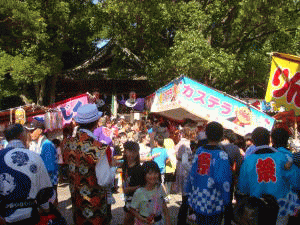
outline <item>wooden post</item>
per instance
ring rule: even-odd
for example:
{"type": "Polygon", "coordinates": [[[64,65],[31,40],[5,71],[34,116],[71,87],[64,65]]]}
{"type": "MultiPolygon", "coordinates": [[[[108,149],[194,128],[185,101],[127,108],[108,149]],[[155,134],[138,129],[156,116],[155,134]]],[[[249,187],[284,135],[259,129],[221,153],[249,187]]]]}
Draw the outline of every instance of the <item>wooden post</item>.
{"type": "Polygon", "coordinates": [[[294,139],[298,139],[298,132],[297,119],[296,115],[295,114],[294,121],[294,127],[295,131],[294,135],[294,139]]]}

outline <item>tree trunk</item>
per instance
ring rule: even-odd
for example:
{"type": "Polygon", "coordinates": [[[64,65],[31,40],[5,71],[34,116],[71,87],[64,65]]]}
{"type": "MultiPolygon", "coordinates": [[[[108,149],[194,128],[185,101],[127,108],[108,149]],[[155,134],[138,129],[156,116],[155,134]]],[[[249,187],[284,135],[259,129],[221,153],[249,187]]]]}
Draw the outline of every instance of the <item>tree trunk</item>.
{"type": "Polygon", "coordinates": [[[46,84],[46,80],[45,79],[40,82],[41,83],[35,84],[35,86],[37,97],[37,105],[43,105],[43,99],[45,91],[46,84]]]}
{"type": "Polygon", "coordinates": [[[49,81],[51,82],[50,85],[51,89],[50,87],[50,104],[56,103],[55,102],[56,87],[57,77],[58,79],[58,74],[56,73],[54,73],[53,78],[49,81]]]}
{"type": "Polygon", "coordinates": [[[20,97],[25,104],[26,105],[30,105],[30,100],[23,94],[21,94],[20,97]]]}

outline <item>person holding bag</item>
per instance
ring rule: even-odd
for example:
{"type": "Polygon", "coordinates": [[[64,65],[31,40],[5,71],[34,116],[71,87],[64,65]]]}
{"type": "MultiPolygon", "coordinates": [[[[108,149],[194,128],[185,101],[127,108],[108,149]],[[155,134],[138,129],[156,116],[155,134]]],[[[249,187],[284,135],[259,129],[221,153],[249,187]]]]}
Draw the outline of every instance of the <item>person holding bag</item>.
{"type": "Polygon", "coordinates": [[[95,104],[87,104],[80,107],[79,108],[75,117],[75,122],[80,126],[75,137],[67,138],[63,140],[63,156],[64,160],[69,166],[70,186],[74,217],[73,215],[74,223],[78,225],[83,224],[109,224],[111,219],[111,213],[110,202],[108,202],[107,196],[112,185],[113,185],[116,167],[113,167],[114,163],[111,156],[111,151],[109,146],[98,141],[93,132],[97,125],[99,119],[102,115],[102,112],[99,112],[95,104]]]}

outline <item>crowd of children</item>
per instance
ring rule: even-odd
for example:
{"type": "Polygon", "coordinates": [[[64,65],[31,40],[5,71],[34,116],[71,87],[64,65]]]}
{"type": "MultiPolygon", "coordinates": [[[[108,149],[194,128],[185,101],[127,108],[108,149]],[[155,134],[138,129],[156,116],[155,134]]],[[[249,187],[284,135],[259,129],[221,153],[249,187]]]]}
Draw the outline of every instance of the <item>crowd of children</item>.
{"type": "MultiPolygon", "coordinates": [[[[125,197],[125,217],[124,224],[170,224],[170,219],[166,205],[170,199],[170,193],[182,193],[182,202],[178,212],[177,224],[187,224],[192,221],[198,224],[232,224],[234,220],[236,224],[256,221],[256,225],[262,223],[262,219],[254,219],[245,208],[250,209],[261,200],[263,193],[265,198],[259,207],[261,208],[265,204],[266,209],[270,209],[270,202],[276,212],[283,212],[281,208],[274,207],[274,193],[267,188],[263,189],[257,195],[253,195],[253,189],[258,189],[247,182],[248,188],[244,189],[243,183],[247,181],[247,173],[257,172],[255,163],[247,161],[243,164],[250,163],[249,171],[240,176],[240,170],[246,170],[242,166],[244,159],[261,158],[259,143],[254,144],[252,135],[248,134],[244,137],[238,135],[231,130],[225,129],[216,122],[205,124],[186,124],[176,125],[169,121],[161,119],[135,121],[131,124],[123,118],[111,120],[107,118],[101,125],[107,129],[115,129],[112,137],[112,145],[114,149],[114,159],[120,159],[122,171],[122,185],[118,185],[123,189],[125,197]],[[245,202],[245,197],[251,199],[245,202]]],[[[275,173],[276,179],[285,181],[285,192],[297,193],[299,186],[295,173],[299,171],[294,166],[285,169],[288,173],[288,180],[275,173]]],[[[290,160],[293,156],[286,146],[278,145],[277,139],[285,139],[289,137],[284,131],[275,129],[272,133],[274,152],[280,152],[286,156],[286,160],[290,160]]],[[[280,221],[276,224],[287,224],[295,219],[291,210],[283,216],[273,212],[280,221]]],[[[295,208],[299,205],[295,199],[290,205],[295,208]]],[[[284,203],[286,195],[280,197],[284,203]]],[[[270,154],[270,160],[275,155],[270,154]]],[[[275,165],[274,170],[279,170],[275,165]]],[[[263,208],[259,212],[265,212],[263,208]]],[[[264,145],[270,146],[269,142],[264,145]]],[[[275,181],[274,186],[278,186],[275,181]]],[[[275,204],[277,199],[275,194],[275,204]]]]}

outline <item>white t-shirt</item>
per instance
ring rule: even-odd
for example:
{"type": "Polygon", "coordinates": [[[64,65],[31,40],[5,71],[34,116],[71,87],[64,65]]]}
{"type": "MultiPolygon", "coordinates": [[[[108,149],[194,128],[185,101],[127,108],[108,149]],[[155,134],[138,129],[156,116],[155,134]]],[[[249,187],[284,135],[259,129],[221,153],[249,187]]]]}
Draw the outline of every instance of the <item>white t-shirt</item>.
{"type": "Polygon", "coordinates": [[[151,155],[151,149],[150,147],[140,143],[139,145],[140,149],[139,154],[140,152],[140,158],[142,158],[147,157],[151,155]]]}
{"type": "Polygon", "coordinates": [[[131,203],[131,207],[138,211],[141,216],[146,217],[151,216],[149,215],[154,214],[156,216],[162,215],[163,213],[163,203],[165,196],[166,198],[166,194],[163,190],[161,185],[157,187],[152,190],[148,190],[143,187],[136,190],[133,196],[132,202],[131,203]]]}

